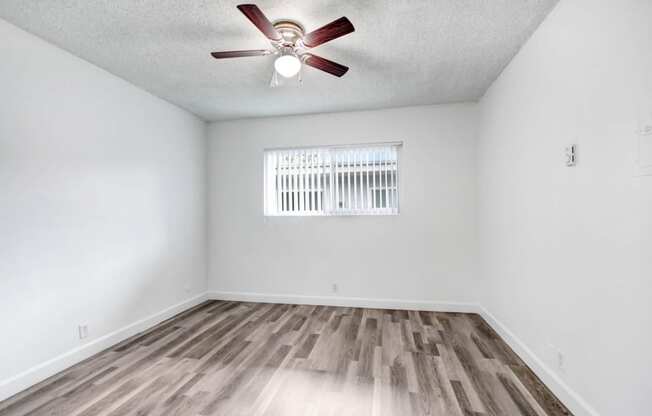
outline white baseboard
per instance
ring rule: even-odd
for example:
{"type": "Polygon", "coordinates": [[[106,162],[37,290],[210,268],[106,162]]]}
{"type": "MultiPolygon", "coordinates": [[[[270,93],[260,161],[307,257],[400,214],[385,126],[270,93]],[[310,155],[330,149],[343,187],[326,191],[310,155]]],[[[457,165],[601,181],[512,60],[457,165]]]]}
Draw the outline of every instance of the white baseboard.
{"type": "Polygon", "coordinates": [[[501,337],[557,397],[572,412],[574,416],[599,416],[598,412],[583,399],[566,383],[540,358],[520,339],[516,335],[494,316],[480,305],[479,313],[485,320],[501,337]]]}
{"type": "Polygon", "coordinates": [[[148,329],[169,318],[206,300],[208,296],[204,293],[167,308],[157,313],[112,332],[31,368],[19,374],[4,380],[0,381],[0,401],[4,400],[94,355],[138,333],[148,329]]]}
{"type": "Polygon", "coordinates": [[[313,305],[390,309],[413,310],[448,312],[473,313],[478,313],[479,307],[477,304],[456,302],[442,302],[419,300],[381,299],[350,297],[313,296],[286,294],[268,294],[262,293],[240,292],[208,291],[208,299],[219,300],[270,303],[313,305]]]}

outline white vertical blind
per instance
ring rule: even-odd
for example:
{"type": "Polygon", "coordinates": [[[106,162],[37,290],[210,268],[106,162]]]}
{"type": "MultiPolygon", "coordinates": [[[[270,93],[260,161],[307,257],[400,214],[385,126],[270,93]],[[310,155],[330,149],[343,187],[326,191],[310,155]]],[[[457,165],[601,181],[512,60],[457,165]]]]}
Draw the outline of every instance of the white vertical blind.
{"type": "Polygon", "coordinates": [[[391,160],[393,161],[392,178],[392,206],[398,213],[399,207],[398,181],[398,151],[396,147],[391,147],[391,160]]]}
{"type": "Polygon", "coordinates": [[[297,149],[271,149],[265,151],[264,207],[266,216],[348,215],[390,215],[399,213],[398,170],[399,144],[381,144],[377,145],[330,147],[297,149]]]}
{"type": "Polygon", "coordinates": [[[351,176],[352,176],[350,189],[351,193],[350,209],[355,211],[359,209],[357,201],[359,197],[358,195],[357,182],[356,176],[357,176],[357,149],[353,149],[350,154],[351,156],[351,176]]]}
{"type": "Polygon", "coordinates": [[[316,211],[316,188],[315,165],[315,157],[316,157],[314,153],[310,153],[310,157],[309,164],[310,167],[309,172],[309,180],[310,192],[309,196],[310,202],[310,211],[316,211]]]}
{"type": "MultiPolygon", "coordinates": [[[[282,176],[281,173],[274,175],[274,184],[275,188],[279,190],[278,192],[274,192],[274,196],[270,195],[269,197],[275,197],[275,203],[277,207],[282,207],[282,176]]],[[[273,164],[275,172],[279,172],[280,172],[279,167],[279,162],[280,162],[278,153],[273,153],[271,156],[271,160],[273,164]]]]}
{"type": "Polygon", "coordinates": [[[369,152],[368,148],[363,149],[364,158],[364,162],[363,173],[365,177],[365,185],[364,189],[365,195],[365,199],[364,210],[369,211],[371,207],[370,186],[369,152]]]}
{"type": "Polygon", "coordinates": [[[346,203],[345,207],[349,210],[353,209],[352,208],[352,192],[351,175],[353,167],[351,163],[353,152],[354,151],[350,151],[345,153],[346,157],[346,162],[347,184],[347,190],[346,203]]]}
{"type": "Polygon", "coordinates": [[[376,149],[371,149],[371,160],[372,166],[371,170],[372,178],[372,185],[370,189],[371,190],[372,202],[372,210],[376,210],[376,171],[377,173],[376,164],[376,149]]]}
{"type": "Polygon", "coordinates": [[[337,210],[338,204],[340,197],[339,195],[341,186],[340,187],[340,182],[339,163],[338,159],[336,155],[331,154],[332,162],[331,171],[332,169],[334,179],[334,183],[332,186],[334,190],[333,195],[331,199],[332,203],[330,212],[334,212],[337,210]]]}
{"type": "Polygon", "coordinates": [[[384,176],[383,181],[384,185],[382,190],[385,201],[384,205],[386,208],[390,206],[389,195],[389,185],[388,181],[390,168],[389,161],[387,160],[388,156],[388,149],[383,149],[382,159],[384,166],[383,174],[384,176]]]}
{"type": "Polygon", "coordinates": [[[317,180],[317,208],[316,210],[318,213],[322,211],[323,207],[322,189],[323,183],[323,175],[325,171],[324,165],[324,161],[323,156],[321,151],[317,151],[317,158],[316,160],[317,164],[315,172],[317,180]]]}
{"type": "Polygon", "coordinates": [[[299,208],[300,212],[304,212],[307,210],[306,203],[306,188],[305,165],[305,156],[303,151],[299,151],[298,155],[299,159],[299,165],[300,187],[300,204],[299,208]]]}

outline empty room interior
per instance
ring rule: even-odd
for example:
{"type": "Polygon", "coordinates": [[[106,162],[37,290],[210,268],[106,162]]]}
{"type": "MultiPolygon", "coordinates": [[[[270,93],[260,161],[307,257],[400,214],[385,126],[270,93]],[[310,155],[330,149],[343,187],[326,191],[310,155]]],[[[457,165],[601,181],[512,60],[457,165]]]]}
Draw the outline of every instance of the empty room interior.
{"type": "Polygon", "coordinates": [[[260,0],[249,4],[228,0],[0,0],[0,416],[652,416],[652,0],[564,0],[260,0]]]}

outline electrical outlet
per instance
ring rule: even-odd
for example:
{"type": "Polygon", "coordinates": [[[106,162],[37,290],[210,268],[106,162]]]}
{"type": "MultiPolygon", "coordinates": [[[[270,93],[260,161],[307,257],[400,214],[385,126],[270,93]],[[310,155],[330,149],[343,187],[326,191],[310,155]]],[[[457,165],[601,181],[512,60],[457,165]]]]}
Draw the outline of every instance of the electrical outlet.
{"type": "Polygon", "coordinates": [[[548,352],[548,360],[557,372],[561,373],[565,373],[566,366],[565,357],[562,351],[560,350],[552,344],[548,342],[547,346],[548,352]]]}
{"type": "Polygon", "coordinates": [[[186,285],[185,284],[184,289],[186,293],[190,293],[191,290],[190,285],[186,285]]]}
{"type": "Polygon", "coordinates": [[[84,339],[88,337],[88,325],[84,324],[78,326],[78,331],[79,339],[84,339]]]}
{"type": "Polygon", "coordinates": [[[332,286],[332,291],[333,293],[337,293],[338,291],[338,287],[337,283],[333,283],[332,286]]]}

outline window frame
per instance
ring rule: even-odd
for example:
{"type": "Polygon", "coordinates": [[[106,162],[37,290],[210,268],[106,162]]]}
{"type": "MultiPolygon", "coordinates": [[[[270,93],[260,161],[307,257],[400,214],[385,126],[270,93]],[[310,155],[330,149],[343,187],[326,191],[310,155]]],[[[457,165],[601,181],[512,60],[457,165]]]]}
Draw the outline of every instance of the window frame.
{"type": "MultiPolygon", "coordinates": [[[[357,216],[400,216],[400,190],[401,186],[400,177],[401,156],[403,145],[402,141],[382,142],[286,147],[263,148],[263,213],[265,217],[308,217],[312,216],[325,217],[332,216],[336,217],[357,216]],[[316,194],[313,203],[320,206],[322,211],[302,211],[298,210],[288,211],[278,210],[278,192],[276,187],[278,183],[278,173],[274,172],[272,183],[269,178],[268,153],[273,152],[299,152],[308,150],[318,152],[319,156],[324,152],[329,154],[328,169],[321,175],[328,174],[328,181],[320,175],[318,181],[325,185],[314,190],[315,184],[306,185],[311,192],[321,195],[318,205],[316,194]],[[367,185],[369,194],[373,199],[373,207],[368,207],[364,210],[351,208],[334,207],[334,203],[341,203],[340,196],[335,195],[338,190],[338,185],[333,182],[345,179],[342,173],[337,171],[337,160],[333,156],[339,151],[359,149],[368,151],[375,148],[391,148],[390,158],[384,159],[385,164],[390,162],[394,171],[390,186],[381,188],[375,183],[375,173],[381,174],[390,170],[386,165],[385,170],[371,171],[374,179],[374,185],[369,184],[369,173],[367,173],[367,185]],[[395,200],[390,207],[387,201],[384,208],[375,207],[377,198],[383,201],[383,195],[376,196],[376,192],[382,192],[386,189],[385,200],[395,200]],[[276,201],[271,208],[267,206],[271,198],[270,191],[276,201]],[[341,178],[336,178],[337,174],[342,174],[341,178]]],[[[296,191],[286,189],[279,191],[281,195],[296,191]]],[[[368,198],[360,197],[360,201],[367,200],[367,204],[371,204],[368,198]]],[[[360,170],[360,185],[362,181],[363,170],[360,170]]],[[[369,158],[365,169],[369,169],[369,158]]],[[[283,205],[288,202],[289,198],[283,201],[283,205]]],[[[364,163],[359,161],[361,169],[364,163]]],[[[345,165],[340,163],[341,168],[345,165]]],[[[358,200],[356,195],[356,206],[358,200]]],[[[358,176],[354,172],[354,177],[358,176]]]]}

